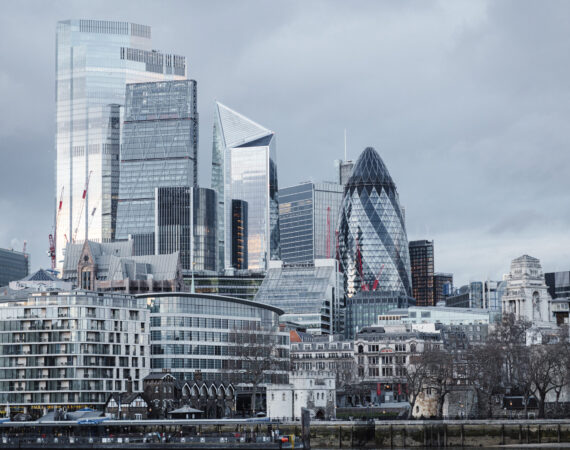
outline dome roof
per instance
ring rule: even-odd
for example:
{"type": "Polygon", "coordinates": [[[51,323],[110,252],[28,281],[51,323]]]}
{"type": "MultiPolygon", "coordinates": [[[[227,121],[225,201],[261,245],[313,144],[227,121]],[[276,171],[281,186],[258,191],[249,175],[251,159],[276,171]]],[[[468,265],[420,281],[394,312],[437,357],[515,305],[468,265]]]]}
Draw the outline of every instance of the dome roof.
{"type": "Polygon", "coordinates": [[[353,169],[350,177],[346,185],[347,187],[367,185],[381,185],[395,189],[395,185],[384,163],[376,150],[372,147],[367,147],[360,155],[353,169]]]}

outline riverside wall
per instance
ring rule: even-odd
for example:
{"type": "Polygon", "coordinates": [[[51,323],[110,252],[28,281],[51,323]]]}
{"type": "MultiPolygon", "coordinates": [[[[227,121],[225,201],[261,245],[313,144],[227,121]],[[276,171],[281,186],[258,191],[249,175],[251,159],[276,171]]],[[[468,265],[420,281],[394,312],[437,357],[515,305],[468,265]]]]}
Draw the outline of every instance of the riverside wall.
{"type": "MultiPolygon", "coordinates": [[[[456,448],[467,447],[497,447],[503,445],[517,446],[552,443],[570,443],[570,420],[498,420],[494,421],[480,420],[453,420],[439,421],[428,420],[424,421],[328,422],[312,422],[310,426],[311,448],[423,448],[430,447],[439,448],[452,447],[456,448]]],[[[297,424],[278,424],[281,434],[301,434],[301,425],[297,424]]]]}

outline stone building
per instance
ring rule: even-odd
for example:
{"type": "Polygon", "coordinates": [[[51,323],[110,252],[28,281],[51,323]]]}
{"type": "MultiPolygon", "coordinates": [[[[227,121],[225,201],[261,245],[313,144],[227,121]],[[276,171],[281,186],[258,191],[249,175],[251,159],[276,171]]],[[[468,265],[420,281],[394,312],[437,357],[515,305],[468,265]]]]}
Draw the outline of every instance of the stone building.
{"type": "Polygon", "coordinates": [[[336,386],[340,387],[353,381],[355,374],[355,361],[353,351],[353,341],[345,340],[343,335],[328,335],[318,336],[297,331],[290,331],[290,338],[291,346],[290,350],[292,370],[297,372],[306,371],[327,371],[335,373],[336,382],[336,386]]]}
{"type": "Polygon", "coordinates": [[[302,408],[310,409],[312,417],[323,420],[335,417],[336,405],[336,376],[334,372],[320,371],[300,371],[291,373],[289,379],[290,383],[281,385],[275,384],[267,386],[267,416],[271,418],[280,418],[296,420],[301,418],[302,408]]]}
{"type": "Polygon", "coordinates": [[[185,407],[189,414],[198,414],[189,410],[191,409],[200,411],[199,415],[204,418],[221,418],[234,416],[236,411],[236,394],[234,386],[230,383],[218,382],[203,382],[200,370],[195,372],[193,381],[182,382],[178,380],[169,371],[150,373],[144,380],[144,397],[149,405],[149,418],[166,418],[176,411],[175,415],[183,412],[185,407]]]}
{"type": "Polygon", "coordinates": [[[539,260],[526,254],[513,260],[511,264],[511,270],[507,277],[507,285],[505,293],[502,298],[502,308],[503,314],[513,313],[518,319],[530,321],[535,325],[542,325],[553,321],[551,304],[551,300],[545,280],[541,265],[539,260]]]}

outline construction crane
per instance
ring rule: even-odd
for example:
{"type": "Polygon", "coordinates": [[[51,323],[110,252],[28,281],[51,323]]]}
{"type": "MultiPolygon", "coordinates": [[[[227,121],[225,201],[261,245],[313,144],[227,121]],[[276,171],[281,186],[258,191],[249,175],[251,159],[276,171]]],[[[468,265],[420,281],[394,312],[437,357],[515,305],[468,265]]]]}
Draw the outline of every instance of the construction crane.
{"type": "Polygon", "coordinates": [[[49,245],[48,256],[50,257],[52,270],[55,270],[56,262],[56,248],[57,228],[61,211],[62,210],[63,200],[64,187],[62,187],[59,199],[57,212],[55,218],[54,217],[53,233],[48,236],[49,241],[49,245]]]}
{"type": "Polygon", "coordinates": [[[78,230],[81,220],[85,206],[87,193],[90,179],[92,172],[91,170],[88,175],[84,189],[82,195],[81,205],[79,214],[77,220],[76,226],[73,233],[72,242],[75,242],[77,237],[78,230]]]}

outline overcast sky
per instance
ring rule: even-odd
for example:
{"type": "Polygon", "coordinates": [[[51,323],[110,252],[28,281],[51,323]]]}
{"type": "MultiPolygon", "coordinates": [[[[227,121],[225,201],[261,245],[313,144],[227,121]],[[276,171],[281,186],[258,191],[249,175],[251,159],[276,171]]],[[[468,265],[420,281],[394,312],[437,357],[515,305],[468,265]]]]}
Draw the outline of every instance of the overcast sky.
{"type": "Polygon", "coordinates": [[[508,271],[511,259],[526,253],[539,258],[545,271],[570,270],[570,26],[570,2],[564,1],[311,1],[95,1],[15,1],[3,3],[0,18],[0,39],[3,51],[0,66],[0,246],[19,249],[27,239],[33,268],[50,266],[46,253],[53,222],[55,153],[54,149],[55,117],[54,89],[56,21],[73,18],[121,20],[151,25],[154,48],[187,56],[189,78],[197,79],[200,120],[199,184],[209,187],[214,99],[219,101],[277,132],[279,186],[284,187],[306,180],[320,181],[334,178],[333,160],[344,157],[344,128],[348,135],[348,158],[354,160],[367,145],[377,148],[398,187],[401,203],[405,206],[408,238],[435,240],[435,271],[454,272],[456,286],[472,280],[499,279],[508,271]]]}

